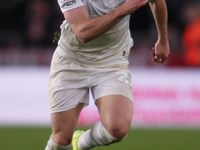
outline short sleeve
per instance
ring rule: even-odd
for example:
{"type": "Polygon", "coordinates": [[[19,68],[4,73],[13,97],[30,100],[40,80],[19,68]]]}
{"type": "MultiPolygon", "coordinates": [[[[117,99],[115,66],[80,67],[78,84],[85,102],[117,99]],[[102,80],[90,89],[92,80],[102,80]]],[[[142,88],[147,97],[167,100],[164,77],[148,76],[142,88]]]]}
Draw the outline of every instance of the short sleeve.
{"type": "Polygon", "coordinates": [[[62,12],[63,13],[69,10],[79,7],[84,5],[82,1],[80,0],[58,0],[58,3],[62,12]]]}

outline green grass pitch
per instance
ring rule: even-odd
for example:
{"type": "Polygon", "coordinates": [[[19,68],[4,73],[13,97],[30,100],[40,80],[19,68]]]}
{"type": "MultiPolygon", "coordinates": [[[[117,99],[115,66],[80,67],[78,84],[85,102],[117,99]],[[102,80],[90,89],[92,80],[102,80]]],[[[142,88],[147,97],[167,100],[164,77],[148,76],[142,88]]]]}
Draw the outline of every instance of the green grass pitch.
{"type": "MultiPolygon", "coordinates": [[[[119,143],[114,144],[109,146],[105,146],[94,148],[94,150],[200,150],[200,129],[140,129],[134,128],[129,131],[127,138],[119,143]]],[[[51,133],[51,129],[47,127],[48,128],[42,127],[0,127],[0,149],[3,150],[44,150],[47,141],[51,133]]]]}

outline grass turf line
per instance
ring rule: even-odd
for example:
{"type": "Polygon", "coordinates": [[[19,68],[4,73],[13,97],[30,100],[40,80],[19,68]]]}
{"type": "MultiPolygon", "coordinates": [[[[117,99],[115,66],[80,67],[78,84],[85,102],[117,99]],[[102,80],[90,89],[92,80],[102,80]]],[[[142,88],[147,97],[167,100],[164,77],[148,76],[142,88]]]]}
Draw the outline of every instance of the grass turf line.
{"type": "MultiPolygon", "coordinates": [[[[188,130],[180,129],[131,129],[128,134],[127,138],[119,143],[108,146],[97,147],[93,150],[200,150],[200,129],[192,129],[188,130]]],[[[3,150],[44,150],[45,147],[51,133],[51,129],[42,127],[41,128],[37,127],[0,127],[0,149],[3,150]]]]}

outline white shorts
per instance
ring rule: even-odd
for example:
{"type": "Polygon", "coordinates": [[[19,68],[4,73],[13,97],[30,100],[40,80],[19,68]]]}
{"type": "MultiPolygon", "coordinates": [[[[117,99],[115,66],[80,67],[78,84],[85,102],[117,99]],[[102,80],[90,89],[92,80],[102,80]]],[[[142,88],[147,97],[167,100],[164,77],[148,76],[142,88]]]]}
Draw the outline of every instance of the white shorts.
{"type": "Polygon", "coordinates": [[[128,98],[133,102],[133,94],[132,90],[131,77],[128,67],[116,66],[104,68],[92,67],[94,68],[87,67],[83,65],[77,64],[71,61],[67,60],[67,58],[60,56],[55,51],[52,61],[51,66],[49,83],[50,111],[52,113],[56,113],[66,111],[76,107],[80,103],[84,103],[86,107],[89,103],[89,89],[91,89],[92,95],[95,101],[99,98],[104,96],[111,95],[122,95],[128,98]]]}

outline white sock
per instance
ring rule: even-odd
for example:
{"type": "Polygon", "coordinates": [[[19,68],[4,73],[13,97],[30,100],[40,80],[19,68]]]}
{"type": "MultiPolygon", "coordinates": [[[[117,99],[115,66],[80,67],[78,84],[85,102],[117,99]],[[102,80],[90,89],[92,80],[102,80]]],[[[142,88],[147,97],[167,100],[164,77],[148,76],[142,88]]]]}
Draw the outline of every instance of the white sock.
{"type": "Polygon", "coordinates": [[[71,146],[71,144],[66,146],[61,146],[56,144],[51,138],[51,136],[48,142],[47,141],[47,145],[45,149],[46,150],[70,150],[71,146]]]}
{"type": "Polygon", "coordinates": [[[106,129],[105,128],[100,121],[96,123],[93,127],[82,134],[81,135],[79,138],[77,145],[81,150],[87,150],[92,148],[96,146],[102,146],[111,144],[119,141],[123,139],[122,137],[122,139],[118,139],[110,135],[106,129]]]}

